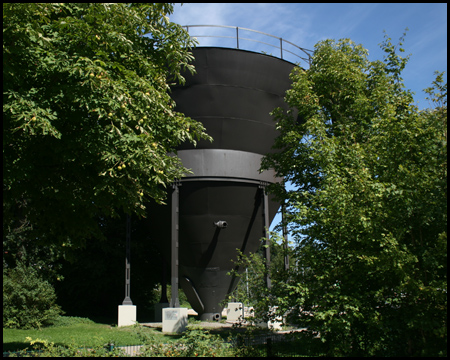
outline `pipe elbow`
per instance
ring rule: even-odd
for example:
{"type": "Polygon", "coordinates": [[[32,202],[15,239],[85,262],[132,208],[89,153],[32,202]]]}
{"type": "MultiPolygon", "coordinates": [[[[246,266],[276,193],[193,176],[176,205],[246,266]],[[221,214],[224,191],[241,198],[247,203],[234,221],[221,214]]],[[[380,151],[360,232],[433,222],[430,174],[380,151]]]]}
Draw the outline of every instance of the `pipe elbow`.
{"type": "Polygon", "coordinates": [[[214,226],[218,227],[219,228],[223,229],[228,227],[228,223],[225,221],[216,221],[218,222],[214,222],[214,226]]]}

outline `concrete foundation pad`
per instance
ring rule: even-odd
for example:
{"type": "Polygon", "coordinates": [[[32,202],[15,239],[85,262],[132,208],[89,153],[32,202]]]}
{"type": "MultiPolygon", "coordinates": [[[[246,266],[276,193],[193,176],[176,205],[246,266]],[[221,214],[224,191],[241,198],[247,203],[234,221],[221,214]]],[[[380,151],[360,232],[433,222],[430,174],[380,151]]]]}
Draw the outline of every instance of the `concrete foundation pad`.
{"type": "Polygon", "coordinates": [[[268,321],[268,323],[267,325],[269,329],[274,329],[272,330],[280,331],[282,330],[282,326],[281,317],[277,317],[275,321],[268,321]],[[281,321],[276,321],[276,320],[280,320],[281,321]]]}
{"type": "Polygon", "coordinates": [[[137,309],[136,305],[119,305],[118,308],[118,327],[134,325],[136,322],[136,315],[137,309]]]}
{"type": "Polygon", "coordinates": [[[162,311],[163,318],[162,321],[163,325],[162,330],[163,333],[179,333],[183,332],[186,328],[188,321],[188,308],[163,308],[162,311]]]}
{"type": "Polygon", "coordinates": [[[236,321],[243,320],[244,318],[244,308],[242,303],[238,302],[229,302],[227,308],[227,321],[238,322],[236,321]]]}

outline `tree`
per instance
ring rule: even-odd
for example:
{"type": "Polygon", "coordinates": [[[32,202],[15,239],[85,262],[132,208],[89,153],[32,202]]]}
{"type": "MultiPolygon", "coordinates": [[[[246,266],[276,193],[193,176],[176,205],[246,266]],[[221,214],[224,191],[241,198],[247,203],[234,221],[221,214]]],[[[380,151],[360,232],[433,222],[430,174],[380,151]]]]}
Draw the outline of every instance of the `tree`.
{"type": "Polygon", "coordinates": [[[286,249],[283,243],[285,239],[276,232],[270,231],[269,245],[265,245],[265,238],[261,239],[260,249],[256,252],[245,255],[237,248],[237,259],[234,263],[236,267],[230,271],[229,275],[239,278],[238,284],[233,292],[229,294],[223,303],[226,307],[226,302],[235,301],[241,302],[246,306],[253,306],[255,310],[255,315],[263,320],[267,316],[272,300],[271,296],[273,295],[267,287],[266,282],[267,273],[271,280],[280,281],[285,281],[287,274],[285,267],[285,256],[291,253],[290,248],[286,249]],[[266,246],[270,246],[270,264],[267,268],[265,257],[263,251],[266,246]]]}
{"type": "Polygon", "coordinates": [[[275,168],[277,174],[294,185],[293,191],[274,184],[271,190],[288,203],[288,221],[292,235],[296,241],[297,271],[291,271],[289,281],[272,282],[281,307],[293,310],[303,324],[318,334],[328,355],[445,355],[447,331],[447,232],[447,186],[446,87],[440,74],[428,92],[440,105],[436,108],[420,112],[413,102],[413,94],[404,88],[401,75],[408,59],[396,54],[403,51],[401,38],[398,49],[387,36],[381,46],[386,54],[384,61],[368,61],[367,50],[347,39],[338,41],[326,40],[317,44],[310,70],[295,68],[291,75],[293,84],[286,94],[286,102],[299,112],[298,122],[294,120],[291,111],[274,110],[274,114],[280,134],[274,146],[281,151],[265,157],[263,168],[275,168]]]}
{"type": "Polygon", "coordinates": [[[174,104],[169,95],[169,86],[173,81],[184,82],[180,71],[186,68],[192,71],[190,48],[195,44],[179,25],[170,22],[167,16],[174,10],[172,4],[34,3],[9,3],[3,5],[3,187],[4,234],[12,233],[16,229],[27,229],[26,237],[38,243],[77,247],[90,238],[102,238],[101,219],[116,216],[119,210],[145,217],[145,201],[163,202],[166,194],[164,187],[187,171],[176,156],[171,155],[180,143],[209,137],[201,124],[173,110],[174,104]]]}
{"type": "Polygon", "coordinates": [[[40,276],[36,268],[28,266],[19,265],[13,269],[3,269],[3,327],[10,328],[20,328],[24,329],[39,328],[44,325],[49,325],[59,318],[59,316],[62,312],[60,308],[56,303],[56,296],[54,288],[40,276]]]}

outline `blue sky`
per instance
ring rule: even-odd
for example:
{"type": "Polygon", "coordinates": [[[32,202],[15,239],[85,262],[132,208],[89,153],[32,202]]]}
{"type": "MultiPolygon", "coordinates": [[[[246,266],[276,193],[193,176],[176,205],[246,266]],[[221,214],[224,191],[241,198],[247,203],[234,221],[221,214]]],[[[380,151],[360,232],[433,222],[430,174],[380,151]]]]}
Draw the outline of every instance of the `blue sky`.
{"type": "MultiPolygon", "coordinates": [[[[415,92],[414,100],[420,109],[428,108],[429,104],[422,90],[430,86],[434,78],[434,70],[447,71],[447,4],[439,3],[413,3],[409,4],[401,3],[328,4],[322,3],[243,3],[186,3],[175,5],[174,13],[170,16],[170,20],[181,25],[226,25],[252,29],[280,37],[306,49],[314,49],[315,44],[322,40],[348,38],[368,49],[370,60],[383,60],[383,53],[378,45],[384,40],[384,30],[395,45],[408,27],[403,47],[405,51],[404,56],[411,53],[411,58],[403,73],[405,87],[415,92]]],[[[200,45],[235,46],[233,40],[204,38],[199,37],[200,45]]],[[[234,35],[233,29],[219,29],[209,28],[207,33],[225,36],[234,35]]],[[[194,28],[189,31],[192,35],[200,34],[206,29],[194,28]]],[[[240,36],[250,37],[251,33],[241,32],[240,36]]],[[[278,215],[272,224],[272,228],[280,219],[278,215]]]]}
{"type": "MultiPolygon", "coordinates": [[[[422,91],[434,81],[434,70],[447,71],[447,4],[441,3],[382,4],[370,3],[357,4],[295,3],[187,3],[175,5],[174,13],[170,16],[170,20],[181,25],[228,25],[252,29],[280,37],[308,49],[314,49],[314,46],[319,40],[349,38],[369,49],[369,60],[382,59],[383,54],[378,45],[383,41],[384,29],[395,45],[408,27],[404,45],[405,55],[411,54],[410,60],[403,74],[405,86],[416,93],[415,98],[418,106],[422,109],[429,106],[422,91]]],[[[202,41],[210,39],[197,38],[202,41]]]]}

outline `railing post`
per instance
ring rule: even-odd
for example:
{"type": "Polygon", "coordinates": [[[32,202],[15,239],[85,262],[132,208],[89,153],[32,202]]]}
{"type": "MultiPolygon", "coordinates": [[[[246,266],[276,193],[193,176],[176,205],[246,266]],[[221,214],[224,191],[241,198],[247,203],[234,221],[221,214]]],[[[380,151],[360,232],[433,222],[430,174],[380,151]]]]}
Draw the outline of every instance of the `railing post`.
{"type": "Polygon", "coordinates": [[[236,33],[237,45],[237,49],[239,49],[239,38],[238,27],[236,27],[236,33]]]}

